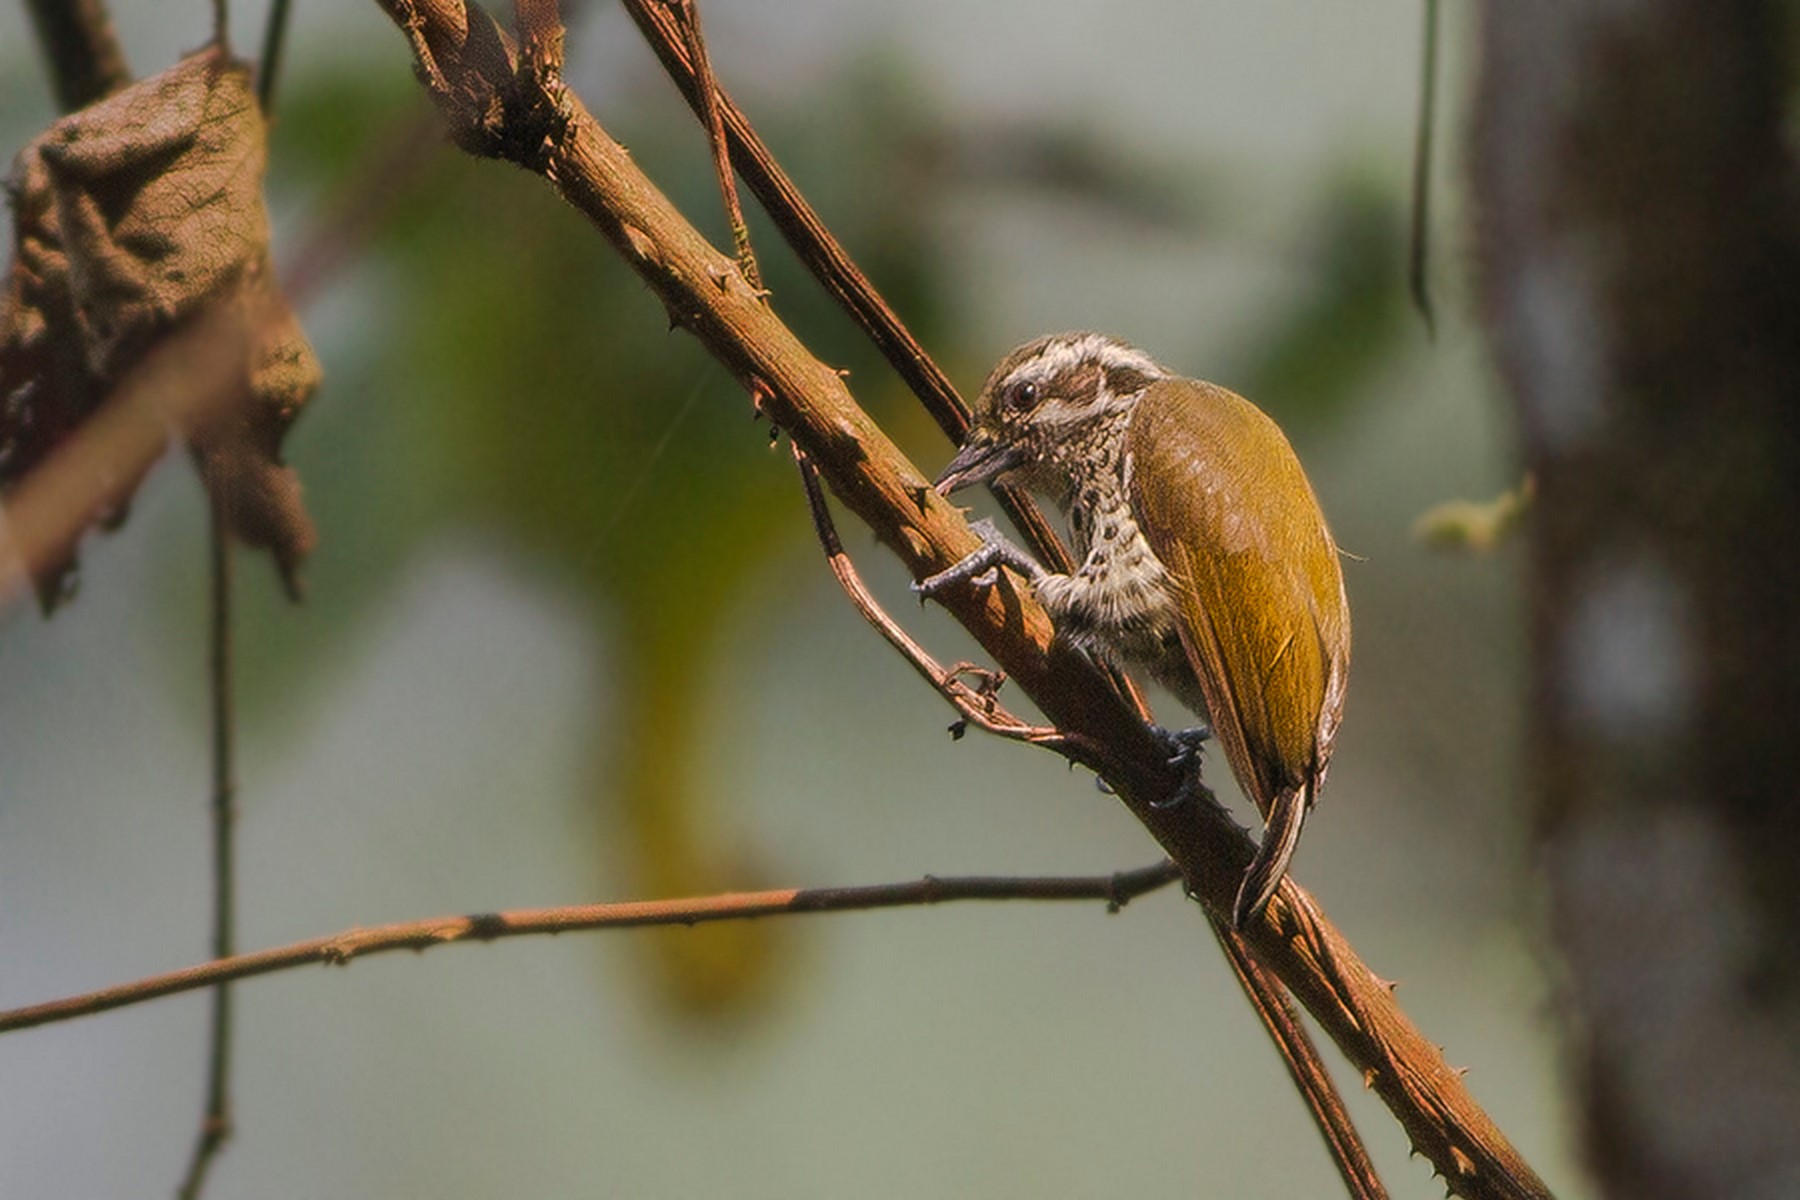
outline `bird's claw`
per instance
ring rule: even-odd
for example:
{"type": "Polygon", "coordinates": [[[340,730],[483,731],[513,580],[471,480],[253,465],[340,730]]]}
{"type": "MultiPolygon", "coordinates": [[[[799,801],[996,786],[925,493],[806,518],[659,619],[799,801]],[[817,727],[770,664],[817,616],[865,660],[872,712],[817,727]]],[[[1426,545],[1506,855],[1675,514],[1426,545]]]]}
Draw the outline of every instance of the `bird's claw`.
{"type": "Polygon", "coordinates": [[[983,518],[970,523],[970,528],[981,540],[981,546],[950,567],[911,584],[911,590],[922,599],[931,597],[952,584],[965,582],[979,589],[986,589],[998,583],[1002,566],[1011,566],[1027,577],[1036,579],[1044,570],[1023,551],[1007,540],[990,518],[983,518]]]}
{"type": "Polygon", "coordinates": [[[1210,726],[1203,724],[1184,729],[1171,731],[1160,726],[1152,726],[1152,731],[1170,752],[1167,761],[1170,766],[1182,768],[1182,784],[1168,799],[1152,802],[1151,808],[1169,809],[1178,807],[1202,787],[1202,747],[1213,736],[1210,726]]]}

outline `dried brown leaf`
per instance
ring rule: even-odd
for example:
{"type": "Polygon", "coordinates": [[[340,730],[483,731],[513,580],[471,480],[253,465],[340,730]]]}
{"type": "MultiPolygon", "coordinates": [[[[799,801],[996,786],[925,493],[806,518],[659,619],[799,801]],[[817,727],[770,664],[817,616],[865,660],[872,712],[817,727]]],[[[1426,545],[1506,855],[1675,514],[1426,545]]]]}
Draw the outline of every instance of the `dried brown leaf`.
{"type": "MultiPolygon", "coordinates": [[[[9,187],[14,215],[14,257],[0,304],[0,497],[4,497],[98,408],[152,347],[207,308],[230,305],[254,319],[217,326],[245,330],[238,384],[193,405],[179,421],[208,487],[242,541],[271,550],[291,594],[298,594],[297,567],[315,539],[293,472],[279,461],[281,438],[320,378],[317,363],[291,311],[275,292],[262,187],[267,129],[254,98],[248,67],[209,49],[52,125],[18,156],[9,187]]],[[[34,580],[46,611],[63,595],[79,530],[68,541],[32,558],[34,580]]],[[[137,481],[94,472],[88,522],[115,526],[137,481]]]]}

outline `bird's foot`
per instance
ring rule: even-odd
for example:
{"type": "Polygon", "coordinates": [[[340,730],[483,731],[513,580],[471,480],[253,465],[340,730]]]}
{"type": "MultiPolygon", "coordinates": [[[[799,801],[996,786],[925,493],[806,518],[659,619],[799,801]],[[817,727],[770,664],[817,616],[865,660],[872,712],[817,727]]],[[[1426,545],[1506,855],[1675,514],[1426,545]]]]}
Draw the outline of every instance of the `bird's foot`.
{"type": "Polygon", "coordinates": [[[1177,808],[1202,787],[1202,747],[1213,735],[1209,725],[1202,724],[1188,728],[1172,731],[1159,726],[1151,726],[1152,731],[1169,751],[1168,764],[1182,769],[1182,783],[1173,795],[1165,800],[1153,802],[1152,807],[1162,809],[1177,808]]]}
{"type": "Polygon", "coordinates": [[[1023,550],[1008,540],[989,519],[984,518],[971,523],[970,527],[982,540],[982,546],[950,567],[911,585],[912,590],[922,598],[934,596],[948,586],[965,581],[976,588],[988,588],[998,582],[1001,567],[1010,567],[1026,578],[1034,581],[1045,574],[1044,568],[1023,550]]]}

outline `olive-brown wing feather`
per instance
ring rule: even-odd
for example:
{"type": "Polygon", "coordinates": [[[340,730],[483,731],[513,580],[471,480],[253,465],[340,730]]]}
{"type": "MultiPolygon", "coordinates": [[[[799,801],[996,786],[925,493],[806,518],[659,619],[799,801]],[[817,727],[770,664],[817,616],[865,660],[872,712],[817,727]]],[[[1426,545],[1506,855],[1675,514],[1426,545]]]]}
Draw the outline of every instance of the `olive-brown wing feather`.
{"type": "Polygon", "coordinates": [[[1134,412],[1127,441],[1130,500],[1140,527],[1174,583],[1183,640],[1217,737],[1240,783],[1266,815],[1279,797],[1304,789],[1309,802],[1324,774],[1339,721],[1348,662],[1349,626],[1337,553],[1305,475],[1283,433],[1261,410],[1225,388],[1183,380],[1165,380],[1150,386],[1134,412]]]}

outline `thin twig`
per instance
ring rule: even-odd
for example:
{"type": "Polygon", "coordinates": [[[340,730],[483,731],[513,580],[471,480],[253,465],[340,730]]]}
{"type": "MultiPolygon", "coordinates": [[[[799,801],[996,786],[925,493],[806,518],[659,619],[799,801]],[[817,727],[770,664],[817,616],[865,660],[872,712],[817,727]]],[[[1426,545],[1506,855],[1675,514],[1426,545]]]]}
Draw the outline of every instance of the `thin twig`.
{"type": "MultiPolygon", "coordinates": [[[[236,953],[235,931],[237,790],[232,579],[230,515],[219,495],[209,496],[209,683],[211,704],[214,960],[226,960],[236,953]]],[[[234,1132],[232,1081],[233,1004],[230,983],[222,982],[214,986],[209,1024],[207,1086],[203,1115],[189,1165],[177,1193],[180,1200],[194,1200],[201,1195],[211,1166],[234,1132]]],[[[274,93],[289,13],[289,0],[274,0],[267,21],[256,81],[258,103],[265,120],[273,115],[274,93]]],[[[221,47],[227,46],[226,15],[228,0],[218,0],[217,39],[221,47]]]]}
{"type": "MultiPolygon", "coordinates": [[[[210,607],[209,622],[209,682],[211,693],[213,875],[214,891],[213,959],[229,959],[235,952],[235,827],[236,823],[235,720],[233,685],[232,584],[228,515],[219,497],[211,498],[209,540],[210,607]]],[[[208,1045],[207,1092],[200,1129],[178,1196],[183,1200],[200,1196],[210,1165],[233,1133],[231,1094],[232,1004],[230,984],[221,982],[213,988],[208,1045]]]]}
{"type": "Polygon", "coordinates": [[[1054,728],[1027,723],[998,704],[997,692],[1005,676],[962,662],[946,670],[879,605],[843,548],[814,467],[798,444],[790,442],[818,537],[834,576],[859,612],[966,720],[997,736],[1046,747],[1097,766],[1105,761],[1103,748],[1063,734],[1054,728]],[[979,681],[972,688],[962,677],[974,676],[979,681]]]}
{"type": "Polygon", "coordinates": [[[761,277],[751,245],[748,227],[743,214],[720,108],[720,93],[701,31],[697,0],[662,0],[680,28],[688,60],[694,67],[697,110],[706,133],[740,268],[753,289],[764,290],[761,277]]]}
{"type": "Polygon", "coordinates": [[[971,901],[1103,901],[1113,912],[1138,897],[1178,880],[1181,872],[1169,861],[1102,876],[1006,877],[1002,876],[926,877],[914,881],[832,888],[779,889],[691,898],[568,906],[443,917],[360,929],[205,963],[98,991],[0,1013],[0,1033],[90,1015],[175,994],[309,964],[345,965],[354,959],[399,950],[422,951],[450,943],[591,930],[698,924],[785,915],[872,910],[971,901]]]}
{"type": "MultiPolygon", "coordinates": [[[[209,497],[209,644],[213,763],[212,787],[214,912],[213,955],[223,959],[234,953],[234,848],[235,800],[231,638],[231,583],[227,516],[218,497],[209,497]]],[[[229,359],[201,342],[188,347],[178,334],[127,378],[100,412],[109,422],[94,421],[55,457],[61,467],[102,445],[130,454],[104,454],[107,470],[91,472],[93,478],[135,479],[141,472],[128,465],[135,457],[153,454],[161,440],[149,416],[158,387],[142,382],[173,359],[192,368],[187,379],[175,378],[189,404],[199,411],[236,396],[229,359]]],[[[64,108],[78,108],[132,82],[102,0],[67,0],[62,5],[33,0],[32,7],[64,108]]],[[[199,1195],[212,1162],[230,1135],[232,1125],[230,1096],[231,996],[223,983],[214,990],[209,1034],[207,1092],[200,1129],[178,1196],[190,1200],[199,1195]]],[[[60,494],[55,484],[19,493],[9,514],[27,564],[32,561],[31,521],[23,515],[58,508],[73,515],[92,510],[93,498],[60,494]]],[[[209,314],[194,323],[185,338],[194,339],[200,332],[235,331],[233,323],[209,314]]],[[[215,37],[221,49],[227,45],[228,0],[215,0],[215,37]]],[[[7,597],[7,568],[0,564],[0,603],[7,597]]],[[[286,0],[276,0],[275,23],[285,14],[286,0]]],[[[162,411],[165,419],[176,416],[172,405],[162,411]]]]}
{"type": "Polygon", "coordinates": [[[1301,1022],[1279,980],[1251,955],[1241,936],[1225,922],[1209,913],[1215,932],[1234,973],[1273,1040],[1294,1083],[1308,1107],[1352,1200],[1387,1200],[1388,1193],[1379,1176],[1308,1031],[1301,1022]]]}
{"type": "Polygon", "coordinates": [[[222,50],[229,50],[229,0],[213,0],[212,6],[213,14],[213,36],[215,44],[222,50]]]}
{"type": "Polygon", "coordinates": [[[257,93],[259,104],[266,118],[272,113],[275,89],[283,57],[290,12],[290,0],[273,0],[265,25],[263,41],[257,73],[257,93]]]}
{"type": "Polygon", "coordinates": [[[1428,281],[1429,220],[1437,80],[1439,2],[1435,0],[1423,0],[1423,35],[1420,96],[1416,125],[1411,200],[1408,275],[1409,290],[1414,304],[1426,324],[1428,335],[1435,336],[1435,312],[1428,281]]]}
{"type": "Polygon", "coordinates": [[[27,0],[26,5],[48,66],[59,105],[65,114],[83,108],[131,84],[132,76],[104,0],[27,0]]]}

